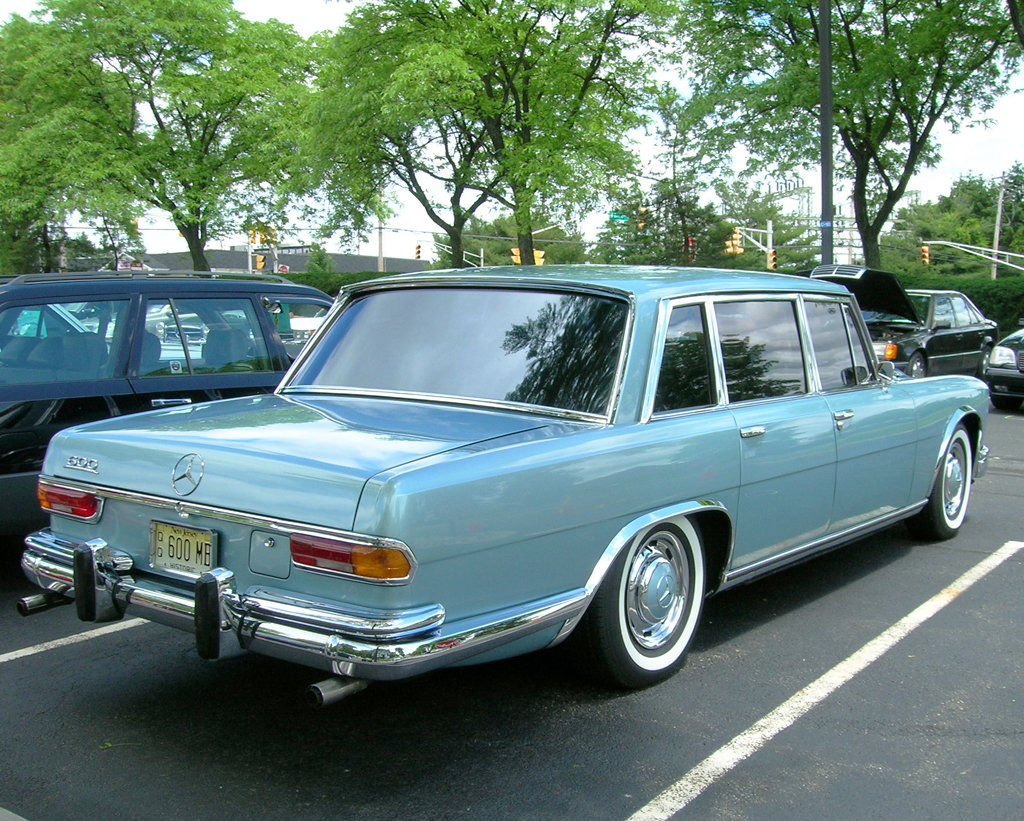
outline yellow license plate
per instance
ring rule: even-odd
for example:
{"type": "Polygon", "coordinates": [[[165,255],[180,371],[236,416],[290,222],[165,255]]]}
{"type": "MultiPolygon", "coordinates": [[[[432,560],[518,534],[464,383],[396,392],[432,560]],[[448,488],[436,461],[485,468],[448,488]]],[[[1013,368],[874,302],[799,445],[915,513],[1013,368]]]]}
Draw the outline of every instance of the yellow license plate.
{"type": "Polygon", "coordinates": [[[150,529],[150,563],[155,568],[192,576],[198,576],[214,567],[216,560],[216,534],[211,530],[195,528],[188,528],[173,524],[151,520],[150,529]]]}

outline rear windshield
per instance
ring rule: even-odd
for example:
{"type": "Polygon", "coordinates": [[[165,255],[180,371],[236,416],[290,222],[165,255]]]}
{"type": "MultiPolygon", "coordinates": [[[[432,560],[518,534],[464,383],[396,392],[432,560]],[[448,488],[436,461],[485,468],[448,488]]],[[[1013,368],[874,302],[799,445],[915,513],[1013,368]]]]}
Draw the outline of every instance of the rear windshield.
{"type": "Polygon", "coordinates": [[[359,297],[346,307],[287,385],[287,390],[329,388],[440,396],[529,404],[603,416],[609,411],[628,318],[628,307],[624,301],[587,294],[508,289],[423,287],[373,292],[359,297]]]}

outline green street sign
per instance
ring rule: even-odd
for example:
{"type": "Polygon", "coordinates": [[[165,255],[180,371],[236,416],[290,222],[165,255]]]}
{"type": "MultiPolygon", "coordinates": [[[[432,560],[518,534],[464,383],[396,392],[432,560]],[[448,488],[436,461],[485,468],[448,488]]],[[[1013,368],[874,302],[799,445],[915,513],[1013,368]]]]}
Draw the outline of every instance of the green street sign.
{"type": "Polygon", "coordinates": [[[611,211],[609,214],[609,219],[613,221],[624,222],[628,221],[629,219],[628,215],[619,211],[611,211]]]}

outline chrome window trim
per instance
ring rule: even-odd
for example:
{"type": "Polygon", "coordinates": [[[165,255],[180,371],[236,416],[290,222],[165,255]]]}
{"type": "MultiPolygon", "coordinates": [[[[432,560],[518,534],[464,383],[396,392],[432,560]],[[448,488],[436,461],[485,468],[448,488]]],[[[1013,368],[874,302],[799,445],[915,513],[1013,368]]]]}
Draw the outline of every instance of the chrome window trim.
{"type": "Polygon", "coordinates": [[[808,376],[808,349],[805,344],[803,327],[805,318],[801,313],[799,299],[806,294],[800,292],[749,292],[740,294],[732,294],[715,296],[712,301],[715,308],[720,304],[755,301],[762,302],[789,302],[793,307],[801,350],[805,380],[804,391],[773,397],[758,397],[746,400],[732,401],[728,398],[728,387],[716,311],[711,311],[714,327],[714,354],[720,364],[721,389],[725,396],[727,405],[745,407],[755,402],[778,401],[814,394],[808,376]]]}
{"type": "Polygon", "coordinates": [[[641,409],[640,424],[646,424],[652,421],[711,410],[726,404],[723,379],[724,367],[720,367],[717,339],[717,324],[710,308],[715,298],[708,296],[694,296],[663,299],[659,304],[657,318],[653,335],[647,376],[644,388],[644,399],[641,409]],[[673,311],[677,308],[693,305],[700,305],[709,340],[709,373],[714,382],[715,403],[694,407],[654,412],[654,405],[667,338],[667,332],[673,311]]]}
{"type": "Polygon", "coordinates": [[[623,385],[625,369],[632,347],[636,310],[635,295],[617,288],[538,279],[499,278],[489,279],[475,277],[459,278],[439,277],[404,281],[400,279],[355,284],[350,290],[343,290],[324,320],[304,346],[274,392],[278,395],[339,395],[424,401],[501,410],[515,410],[568,419],[609,424],[615,417],[623,385]],[[606,409],[603,414],[473,397],[458,397],[440,394],[387,391],[357,388],[292,385],[295,374],[312,353],[320,336],[326,334],[350,302],[369,293],[392,290],[411,290],[420,288],[477,288],[493,290],[517,290],[585,295],[614,299],[626,305],[627,313],[623,326],[622,341],[606,409]]]}
{"type": "MultiPolygon", "coordinates": [[[[71,481],[51,476],[41,476],[40,480],[56,487],[96,494],[102,501],[108,499],[133,503],[156,509],[174,511],[182,520],[194,516],[201,516],[232,524],[280,533],[313,536],[344,540],[361,546],[390,548],[400,552],[409,560],[410,570],[407,576],[397,579],[372,579],[343,572],[312,568],[292,562],[292,566],[308,572],[341,577],[374,585],[393,586],[408,584],[414,577],[418,563],[410,547],[400,540],[357,533],[350,531],[254,514],[193,502],[75,481],[71,481]]],[[[71,517],[78,522],[82,519],[71,517]]]]}

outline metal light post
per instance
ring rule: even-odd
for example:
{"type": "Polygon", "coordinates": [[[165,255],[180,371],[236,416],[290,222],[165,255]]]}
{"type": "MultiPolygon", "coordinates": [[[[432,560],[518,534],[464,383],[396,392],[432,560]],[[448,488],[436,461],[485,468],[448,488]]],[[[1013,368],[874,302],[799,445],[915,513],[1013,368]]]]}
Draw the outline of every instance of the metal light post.
{"type": "Polygon", "coordinates": [[[821,235],[821,264],[832,264],[834,239],[833,226],[834,213],[833,196],[833,147],[832,143],[833,119],[831,30],[831,11],[830,0],[819,0],[819,25],[818,29],[819,51],[820,142],[822,203],[820,223],[821,235]]]}

